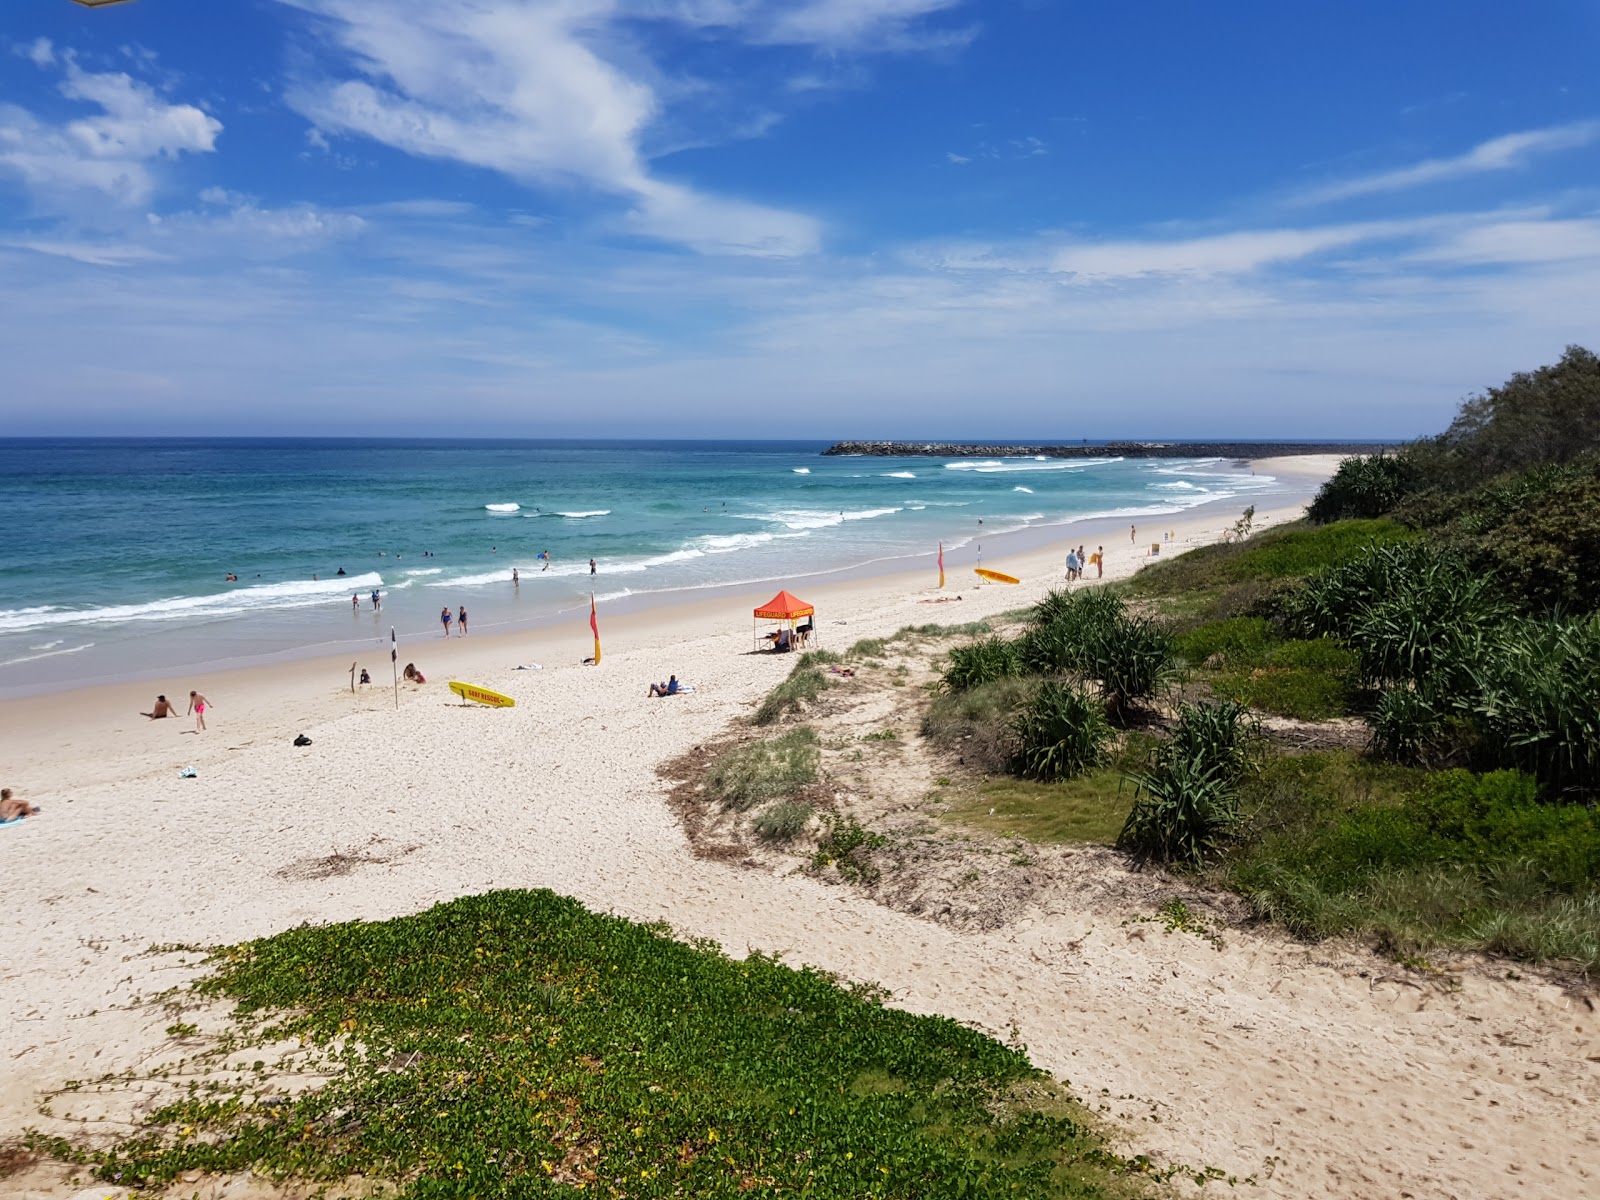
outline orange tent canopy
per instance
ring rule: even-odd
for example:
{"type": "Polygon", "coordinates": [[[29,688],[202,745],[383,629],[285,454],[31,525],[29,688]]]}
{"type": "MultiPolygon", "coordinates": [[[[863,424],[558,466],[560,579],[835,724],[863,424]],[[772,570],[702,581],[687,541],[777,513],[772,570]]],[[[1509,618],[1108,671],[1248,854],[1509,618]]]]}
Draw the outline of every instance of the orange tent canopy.
{"type": "Polygon", "coordinates": [[[814,607],[789,594],[786,590],[781,590],[773,599],[766,604],[754,610],[754,616],[758,619],[790,620],[801,617],[814,615],[814,607]]]}

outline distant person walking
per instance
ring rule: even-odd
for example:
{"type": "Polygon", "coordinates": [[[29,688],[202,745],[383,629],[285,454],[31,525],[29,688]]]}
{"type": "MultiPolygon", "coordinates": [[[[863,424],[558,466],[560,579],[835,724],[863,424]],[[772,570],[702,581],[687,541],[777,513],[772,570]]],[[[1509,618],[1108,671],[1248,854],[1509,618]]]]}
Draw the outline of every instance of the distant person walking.
{"type": "Polygon", "coordinates": [[[371,593],[371,600],[372,606],[375,611],[380,608],[381,599],[379,589],[374,588],[371,593]]]}
{"type": "Polygon", "coordinates": [[[359,608],[359,594],[352,594],[352,611],[357,612],[359,608]]]}
{"type": "Polygon", "coordinates": [[[1136,543],[1137,539],[1136,532],[1136,526],[1130,524],[1130,543],[1136,543]]]}
{"type": "Polygon", "coordinates": [[[196,691],[191,690],[190,695],[189,713],[195,716],[196,722],[196,733],[206,731],[206,724],[204,718],[204,714],[209,703],[206,697],[196,691]]]}
{"type": "Polygon", "coordinates": [[[512,581],[515,589],[520,587],[520,580],[518,570],[514,566],[512,573],[512,581]]]}
{"type": "Polygon", "coordinates": [[[589,572],[591,576],[595,576],[597,572],[597,566],[595,558],[591,558],[589,561],[589,572]]]}
{"type": "Polygon", "coordinates": [[[450,629],[452,618],[451,612],[446,605],[441,611],[440,618],[443,629],[443,636],[447,639],[450,634],[450,629]]]}
{"type": "Polygon", "coordinates": [[[468,613],[465,606],[460,606],[458,613],[458,636],[465,637],[468,631],[468,613]]]}

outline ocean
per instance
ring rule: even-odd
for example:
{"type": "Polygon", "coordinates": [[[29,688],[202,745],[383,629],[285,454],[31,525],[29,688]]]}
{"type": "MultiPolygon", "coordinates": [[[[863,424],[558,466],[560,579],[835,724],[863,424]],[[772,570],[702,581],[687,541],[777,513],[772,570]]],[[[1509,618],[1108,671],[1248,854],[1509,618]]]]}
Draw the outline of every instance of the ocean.
{"type": "Polygon", "coordinates": [[[821,457],[822,442],[475,441],[299,439],[0,439],[0,496],[9,530],[0,567],[0,697],[112,679],[386,646],[391,625],[404,641],[439,636],[439,608],[467,606],[473,631],[506,630],[586,617],[591,591],[602,608],[633,608],[699,588],[797,579],[819,573],[932,563],[941,540],[951,568],[968,565],[1031,530],[1036,545],[1057,525],[1093,517],[1149,519],[1214,502],[1259,503],[1290,488],[1221,459],[973,459],[821,457]]]}

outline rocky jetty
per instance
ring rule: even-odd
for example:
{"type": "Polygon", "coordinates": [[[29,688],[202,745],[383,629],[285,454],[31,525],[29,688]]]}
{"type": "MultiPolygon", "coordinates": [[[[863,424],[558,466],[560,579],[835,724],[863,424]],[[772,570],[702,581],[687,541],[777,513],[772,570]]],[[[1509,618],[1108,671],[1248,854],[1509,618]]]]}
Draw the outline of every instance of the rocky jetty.
{"type": "Polygon", "coordinates": [[[1357,455],[1374,453],[1393,448],[1379,443],[1191,442],[1119,442],[1067,445],[969,444],[930,442],[842,441],[821,452],[826,456],[858,455],[863,456],[896,457],[920,456],[1000,458],[1042,456],[1054,458],[1096,458],[1112,456],[1128,458],[1209,457],[1251,459],[1292,455],[1321,454],[1357,455]]]}

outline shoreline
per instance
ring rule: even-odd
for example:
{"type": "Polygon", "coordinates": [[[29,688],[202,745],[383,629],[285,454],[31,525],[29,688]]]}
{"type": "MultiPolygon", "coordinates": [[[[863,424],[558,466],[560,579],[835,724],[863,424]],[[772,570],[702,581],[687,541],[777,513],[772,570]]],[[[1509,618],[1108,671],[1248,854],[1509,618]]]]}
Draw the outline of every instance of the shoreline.
{"type": "MultiPolygon", "coordinates": [[[[752,580],[645,591],[601,601],[600,615],[605,624],[702,605],[759,603],[780,585],[817,591],[903,578],[909,586],[933,573],[933,555],[924,551],[913,554],[893,554],[846,566],[773,575],[752,580]],[[909,564],[924,557],[929,561],[926,569],[912,569],[909,564]]],[[[324,668],[347,655],[359,660],[387,656],[388,636],[380,625],[380,636],[312,643],[236,658],[211,658],[111,674],[91,682],[71,678],[0,687],[0,716],[5,716],[14,702],[151,683],[179,675],[196,677],[198,690],[239,673],[320,663],[324,668]]],[[[1154,523],[1163,529],[1214,519],[1219,513],[1237,513],[1250,498],[1232,496],[1188,508],[1164,512],[1117,513],[1028,526],[985,537],[973,534],[945,551],[947,569],[952,573],[984,561],[992,564],[1036,555],[1050,546],[1087,539],[1094,533],[1111,539],[1123,521],[1154,523]]],[[[1252,460],[1251,469],[1281,477],[1289,485],[1285,491],[1261,498],[1273,511],[1304,504],[1339,459],[1329,454],[1252,460]]],[[[517,619],[481,621],[467,640],[452,637],[451,642],[520,638],[550,634],[568,624],[586,624],[587,605],[517,619]]],[[[429,628],[401,631],[402,646],[431,647],[444,641],[429,628]]]]}

